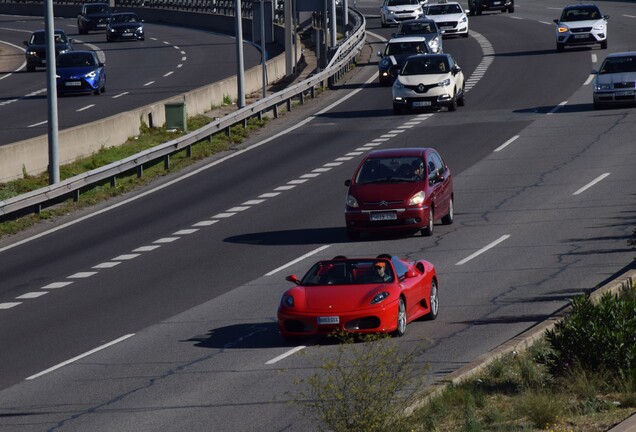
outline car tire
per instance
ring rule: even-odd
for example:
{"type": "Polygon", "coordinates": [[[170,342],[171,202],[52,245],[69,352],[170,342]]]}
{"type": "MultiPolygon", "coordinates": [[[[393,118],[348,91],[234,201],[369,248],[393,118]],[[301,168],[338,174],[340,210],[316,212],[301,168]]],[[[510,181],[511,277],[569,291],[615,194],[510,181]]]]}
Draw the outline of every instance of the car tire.
{"type": "Polygon", "coordinates": [[[396,329],[392,334],[397,337],[402,337],[406,332],[407,321],[406,312],[406,307],[404,299],[401,296],[398,303],[397,325],[396,329]]]}
{"type": "Polygon", "coordinates": [[[465,90],[466,89],[462,88],[461,96],[457,99],[457,105],[461,107],[465,106],[465,90]]]}
{"type": "Polygon", "coordinates": [[[381,18],[381,27],[384,28],[388,27],[388,26],[383,16],[381,18]]]}
{"type": "Polygon", "coordinates": [[[605,41],[602,41],[600,45],[601,49],[607,49],[608,45],[608,44],[607,40],[603,40],[605,41]]]}
{"type": "Polygon", "coordinates": [[[454,201],[452,196],[449,201],[449,209],[448,213],[444,216],[443,216],[441,220],[442,224],[447,225],[451,225],[454,221],[454,201]]]}
{"type": "Polygon", "coordinates": [[[515,8],[514,7],[514,2],[507,10],[508,13],[514,13],[515,8]]]}
{"type": "Polygon", "coordinates": [[[426,320],[434,320],[438,317],[439,309],[439,304],[438,289],[436,279],[432,279],[428,302],[430,311],[425,317],[426,320]]]}
{"type": "Polygon", "coordinates": [[[450,104],[448,106],[448,111],[453,112],[457,110],[458,103],[457,100],[457,94],[455,91],[455,94],[454,94],[450,104]]]}
{"type": "Polygon", "coordinates": [[[427,225],[421,229],[421,235],[427,237],[432,235],[434,231],[434,215],[432,207],[432,205],[429,209],[429,219],[427,225]]]}
{"type": "Polygon", "coordinates": [[[94,90],[94,94],[97,95],[101,95],[102,91],[102,89],[98,84],[98,87],[94,90]]]}
{"type": "Polygon", "coordinates": [[[557,52],[563,52],[565,47],[565,44],[557,42],[556,47],[557,52]]]}
{"type": "Polygon", "coordinates": [[[467,33],[462,34],[462,37],[467,38],[469,37],[469,31],[465,32],[467,33]]]}

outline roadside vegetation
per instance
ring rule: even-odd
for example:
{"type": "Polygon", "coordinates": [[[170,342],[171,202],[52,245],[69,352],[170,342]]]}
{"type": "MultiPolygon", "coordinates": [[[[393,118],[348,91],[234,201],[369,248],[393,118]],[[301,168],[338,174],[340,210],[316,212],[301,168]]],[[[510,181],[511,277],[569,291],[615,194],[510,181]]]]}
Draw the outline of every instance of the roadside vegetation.
{"type": "MultiPolygon", "coordinates": [[[[163,161],[144,166],[142,177],[138,177],[135,171],[128,172],[118,176],[114,187],[108,182],[81,191],[80,199],[75,203],[70,197],[53,206],[44,209],[39,213],[31,213],[0,220],[0,237],[16,233],[39,222],[69,213],[124,194],[171,172],[182,169],[214,154],[231,149],[245,139],[253,131],[266,125],[268,119],[259,120],[255,118],[248,120],[246,129],[240,124],[230,128],[229,134],[222,132],[214,134],[211,140],[204,140],[192,145],[190,157],[185,150],[172,154],[170,158],[170,168],[165,171],[163,161]]],[[[89,157],[78,160],[71,164],[60,166],[60,181],[77,175],[106,165],[133,155],[157,145],[178,138],[186,133],[182,131],[168,130],[164,127],[150,128],[144,124],[138,136],[129,138],[122,146],[104,148],[89,157]]],[[[25,175],[20,179],[0,184],[0,201],[41,188],[48,186],[49,182],[48,172],[35,176],[25,175]]],[[[187,119],[187,130],[196,130],[215,120],[207,116],[202,115],[187,119]]]]}
{"type": "MultiPolygon", "coordinates": [[[[375,336],[344,340],[343,349],[336,358],[327,362],[308,380],[297,382],[302,389],[295,398],[318,422],[322,431],[413,432],[507,432],[514,431],[589,432],[606,431],[636,412],[636,291],[633,286],[618,295],[606,293],[595,304],[587,294],[573,298],[571,313],[525,352],[513,352],[499,357],[477,374],[457,384],[450,384],[433,392],[424,391],[422,378],[429,366],[416,363],[418,347],[405,354],[396,348],[399,340],[375,336]],[[415,400],[421,401],[416,407],[406,412],[415,400]]],[[[630,242],[636,249],[636,229],[630,242]]]]}

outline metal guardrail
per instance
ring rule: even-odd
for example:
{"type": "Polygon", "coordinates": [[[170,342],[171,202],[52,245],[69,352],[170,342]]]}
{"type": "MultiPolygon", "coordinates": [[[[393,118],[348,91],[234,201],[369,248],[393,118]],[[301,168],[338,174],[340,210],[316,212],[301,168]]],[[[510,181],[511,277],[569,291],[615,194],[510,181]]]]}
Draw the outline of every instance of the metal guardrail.
{"type": "Polygon", "coordinates": [[[71,196],[75,201],[79,200],[81,189],[108,181],[114,186],[117,177],[135,170],[141,177],[144,164],[157,162],[163,158],[164,164],[168,168],[170,155],[185,149],[189,152],[191,146],[220,132],[229,133],[229,128],[240,123],[245,125],[248,119],[256,117],[260,118],[269,111],[273,111],[274,117],[278,117],[278,110],[281,105],[286,104],[287,110],[291,112],[293,100],[298,99],[302,104],[307,93],[315,98],[315,89],[327,82],[332,85],[340,79],[353,65],[365,42],[366,24],[364,17],[357,11],[349,10],[354,22],[351,34],[338,45],[327,67],[318,74],[216,120],[197,130],[124,159],[67,179],[56,184],[14,197],[0,202],[0,217],[19,212],[38,212],[42,210],[43,205],[71,196]]]}

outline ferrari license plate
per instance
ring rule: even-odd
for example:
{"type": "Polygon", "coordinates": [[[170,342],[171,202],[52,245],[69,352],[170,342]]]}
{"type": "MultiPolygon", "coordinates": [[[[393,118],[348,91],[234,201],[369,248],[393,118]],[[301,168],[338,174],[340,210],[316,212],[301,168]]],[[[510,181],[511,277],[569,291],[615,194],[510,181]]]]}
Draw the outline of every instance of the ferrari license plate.
{"type": "Polygon", "coordinates": [[[416,101],[412,103],[413,107],[420,107],[431,106],[431,101],[416,101]]]}
{"type": "Polygon", "coordinates": [[[81,86],[81,82],[79,81],[67,81],[69,82],[65,82],[65,86],[81,86]]]}
{"type": "Polygon", "coordinates": [[[393,212],[382,212],[380,213],[371,213],[370,216],[370,220],[373,221],[395,220],[397,219],[397,214],[393,212]]]}
{"type": "Polygon", "coordinates": [[[317,319],[318,325],[324,325],[339,324],[339,317],[337,316],[329,316],[325,317],[318,317],[317,319]]]}

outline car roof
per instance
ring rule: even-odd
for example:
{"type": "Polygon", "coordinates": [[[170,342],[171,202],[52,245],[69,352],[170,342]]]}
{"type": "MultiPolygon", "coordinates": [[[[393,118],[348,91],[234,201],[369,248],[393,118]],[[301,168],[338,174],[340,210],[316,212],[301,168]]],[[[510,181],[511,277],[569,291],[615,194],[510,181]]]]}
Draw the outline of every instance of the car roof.
{"type": "Polygon", "coordinates": [[[106,6],[110,7],[110,4],[105,2],[86,2],[88,3],[84,3],[84,5],[91,5],[103,6],[101,7],[106,6]]]}
{"type": "Polygon", "coordinates": [[[436,23],[433,19],[427,18],[419,18],[415,19],[411,19],[402,21],[400,24],[421,23],[436,23]]]}
{"type": "Polygon", "coordinates": [[[137,15],[137,13],[133,12],[118,12],[111,15],[115,16],[130,15],[137,15]]]}
{"type": "Polygon", "coordinates": [[[396,37],[389,40],[388,43],[393,43],[393,42],[397,43],[414,42],[425,42],[427,41],[426,37],[420,36],[405,36],[401,37],[396,37]]]}
{"type": "Polygon", "coordinates": [[[606,58],[625,57],[632,56],[636,56],[636,51],[629,51],[627,52],[620,52],[612,53],[607,55],[606,58]]]}
{"type": "Polygon", "coordinates": [[[365,159],[379,157],[396,157],[421,156],[432,149],[424,147],[413,147],[411,148],[404,148],[382,149],[372,151],[368,153],[365,159]]]}
{"type": "MultiPolygon", "coordinates": [[[[54,29],[54,33],[56,33],[60,34],[65,33],[65,31],[61,29],[54,29]]],[[[33,31],[32,34],[36,34],[43,33],[47,30],[35,30],[37,31],[33,31]]]]}

